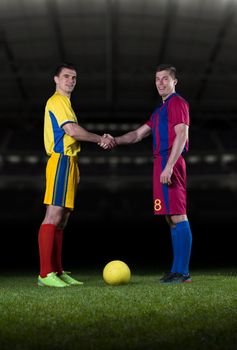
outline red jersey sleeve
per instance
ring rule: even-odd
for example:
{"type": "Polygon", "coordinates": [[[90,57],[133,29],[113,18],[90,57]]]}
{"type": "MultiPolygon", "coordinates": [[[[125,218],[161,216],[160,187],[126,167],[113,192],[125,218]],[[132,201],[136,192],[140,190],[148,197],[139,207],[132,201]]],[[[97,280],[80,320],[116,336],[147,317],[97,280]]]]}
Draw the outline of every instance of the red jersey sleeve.
{"type": "Polygon", "coordinates": [[[154,123],[154,115],[156,111],[155,112],[154,111],[150,117],[150,119],[146,122],[144,123],[147,125],[151,128],[153,127],[154,123]]]}
{"type": "Polygon", "coordinates": [[[152,127],[152,122],[150,118],[145,124],[149,126],[151,129],[152,127]]]}
{"type": "Polygon", "coordinates": [[[179,96],[175,96],[169,101],[168,110],[169,119],[172,125],[174,126],[178,124],[185,124],[189,126],[190,124],[189,110],[189,106],[188,102],[183,99],[183,98],[179,96]]]}

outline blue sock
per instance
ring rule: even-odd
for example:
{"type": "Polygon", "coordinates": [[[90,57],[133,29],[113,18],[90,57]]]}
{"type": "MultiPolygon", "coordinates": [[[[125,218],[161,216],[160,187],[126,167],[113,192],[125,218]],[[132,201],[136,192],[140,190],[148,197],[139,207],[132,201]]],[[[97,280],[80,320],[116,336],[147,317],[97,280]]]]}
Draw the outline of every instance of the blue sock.
{"type": "Polygon", "coordinates": [[[172,273],[174,273],[178,271],[178,257],[179,249],[177,233],[176,226],[171,228],[171,235],[173,251],[173,262],[171,270],[172,273]]]}
{"type": "Polygon", "coordinates": [[[188,275],[189,273],[189,264],[191,252],[192,242],[192,235],[189,223],[188,221],[183,221],[176,224],[177,237],[178,245],[178,256],[177,271],[175,271],[184,275],[188,275]]]}

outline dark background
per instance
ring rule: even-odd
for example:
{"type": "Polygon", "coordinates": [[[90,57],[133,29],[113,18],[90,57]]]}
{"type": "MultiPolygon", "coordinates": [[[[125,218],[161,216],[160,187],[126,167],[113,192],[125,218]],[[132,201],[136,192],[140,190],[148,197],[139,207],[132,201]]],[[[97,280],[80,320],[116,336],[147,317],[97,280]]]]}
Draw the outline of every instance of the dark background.
{"type": "MultiPolygon", "coordinates": [[[[237,1],[205,0],[86,0],[68,1],[52,0],[0,0],[0,116],[1,128],[0,151],[1,244],[0,263],[2,269],[31,268],[38,272],[38,256],[37,235],[45,210],[43,203],[46,157],[43,144],[43,119],[45,102],[54,91],[53,72],[56,65],[62,61],[71,61],[77,65],[79,73],[78,83],[72,98],[72,102],[80,124],[89,130],[101,134],[107,132],[118,135],[133,129],[144,123],[160,101],[155,88],[154,77],[156,66],[160,63],[173,63],[179,71],[179,82],[176,90],[189,101],[191,118],[190,137],[190,150],[186,157],[188,178],[188,213],[193,233],[192,268],[236,266],[236,251],[235,240],[237,221],[236,209],[237,195],[237,97],[236,89],[237,75],[237,1]]],[[[172,258],[169,231],[163,217],[153,217],[152,200],[152,140],[149,138],[134,146],[122,146],[111,151],[104,151],[94,144],[83,143],[79,159],[81,178],[74,212],[65,232],[64,249],[65,269],[87,267],[100,268],[111,259],[125,260],[132,268],[150,266],[156,270],[168,267],[172,258]]]]}

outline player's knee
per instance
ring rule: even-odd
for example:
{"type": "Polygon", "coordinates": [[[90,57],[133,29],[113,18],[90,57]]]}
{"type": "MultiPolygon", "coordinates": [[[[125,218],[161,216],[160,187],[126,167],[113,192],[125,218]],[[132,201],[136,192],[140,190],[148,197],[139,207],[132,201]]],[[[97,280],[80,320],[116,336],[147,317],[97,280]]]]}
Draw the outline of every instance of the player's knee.
{"type": "Polygon", "coordinates": [[[56,214],[54,213],[47,213],[43,221],[43,224],[52,224],[56,226],[56,227],[60,227],[60,226],[62,222],[62,216],[57,213],[56,214]]]}
{"type": "Polygon", "coordinates": [[[174,225],[175,225],[179,223],[179,222],[186,221],[187,219],[187,215],[172,215],[171,217],[170,215],[170,220],[173,226],[174,225]]]}

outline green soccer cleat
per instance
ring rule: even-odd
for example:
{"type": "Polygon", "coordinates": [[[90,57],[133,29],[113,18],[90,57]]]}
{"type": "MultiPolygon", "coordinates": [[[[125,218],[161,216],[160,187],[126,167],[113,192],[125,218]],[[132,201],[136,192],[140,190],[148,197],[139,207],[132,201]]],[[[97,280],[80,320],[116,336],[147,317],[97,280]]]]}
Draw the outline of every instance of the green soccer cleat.
{"type": "Polygon", "coordinates": [[[58,276],[61,280],[69,286],[83,285],[83,282],[79,281],[77,281],[77,280],[73,278],[68,275],[71,272],[67,272],[63,271],[61,275],[58,276]]]}
{"type": "Polygon", "coordinates": [[[47,274],[47,277],[44,277],[38,276],[38,286],[43,287],[63,287],[68,287],[68,284],[66,283],[58,277],[57,276],[55,272],[52,272],[47,274]]]}

